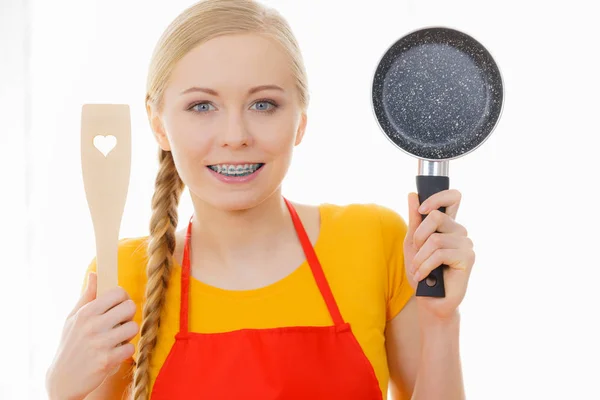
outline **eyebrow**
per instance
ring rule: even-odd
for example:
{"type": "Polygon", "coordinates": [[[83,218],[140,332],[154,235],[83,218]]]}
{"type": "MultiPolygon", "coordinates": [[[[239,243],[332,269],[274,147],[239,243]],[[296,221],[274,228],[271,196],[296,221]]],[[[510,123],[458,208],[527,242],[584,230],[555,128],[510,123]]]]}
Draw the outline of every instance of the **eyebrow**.
{"type": "MultiPolygon", "coordinates": [[[[197,87],[192,87],[181,92],[182,96],[183,95],[194,92],[203,92],[215,96],[219,96],[218,92],[214,90],[209,88],[197,87]]],[[[279,86],[275,85],[261,85],[251,88],[248,92],[248,94],[253,94],[260,91],[267,90],[275,90],[284,91],[284,89],[279,86]]]]}

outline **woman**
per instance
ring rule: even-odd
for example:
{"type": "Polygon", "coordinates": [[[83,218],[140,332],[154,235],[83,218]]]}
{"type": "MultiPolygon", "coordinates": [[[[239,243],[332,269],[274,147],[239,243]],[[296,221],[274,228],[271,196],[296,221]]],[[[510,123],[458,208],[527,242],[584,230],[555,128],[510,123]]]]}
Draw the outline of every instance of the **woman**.
{"type": "Polygon", "coordinates": [[[90,264],[86,290],[66,321],[61,344],[46,379],[50,399],[119,399],[127,392],[135,399],[387,399],[389,383],[395,399],[464,399],[458,343],[459,323],[458,306],[464,296],[475,256],[465,228],[454,220],[461,200],[456,189],[438,193],[420,207],[416,193],[409,194],[409,225],[391,209],[372,204],[306,206],[290,202],[281,196],[281,183],[289,167],[294,147],[302,142],[307,122],[308,92],[306,74],[298,45],[285,20],[273,11],[246,0],[205,0],[190,7],[171,24],[156,47],[149,72],[146,102],[150,124],[158,144],[160,165],[152,204],[153,212],[148,237],[122,239],[119,246],[119,287],[96,299],[95,261],[90,264]],[[447,298],[414,298],[415,284],[442,263],[449,265],[445,278],[447,298]],[[185,230],[177,231],[178,203],[184,187],[188,186],[195,210],[185,230]],[[446,206],[446,215],[436,209],[446,206]]]}

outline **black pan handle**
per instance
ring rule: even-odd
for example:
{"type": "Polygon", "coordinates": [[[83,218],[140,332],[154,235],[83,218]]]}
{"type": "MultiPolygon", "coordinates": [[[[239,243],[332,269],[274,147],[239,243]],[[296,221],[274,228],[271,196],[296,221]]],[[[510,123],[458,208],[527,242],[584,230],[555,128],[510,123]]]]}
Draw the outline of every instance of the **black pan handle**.
{"type": "MultiPolygon", "coordinates": [[[[436,297],[445,297],[445,289],[443,275],[443,270],[448,267],[445,265],[441,265],[430,272],[427,278],[422,279],[418,284],[416,292],[416,296],[436,297]]],[[[449,189],[449,177],[445,176],[430,176],[418,175],[416,178],[417,189],[419,198],[419,203],[421,204],[428,198],[436,193],[449,189]]],[[[439,211],[445,213],[445,207],[440,207],[439,211]]],[[[422,215],[423,219],[427,216],[426,215],[422,215]]]]}

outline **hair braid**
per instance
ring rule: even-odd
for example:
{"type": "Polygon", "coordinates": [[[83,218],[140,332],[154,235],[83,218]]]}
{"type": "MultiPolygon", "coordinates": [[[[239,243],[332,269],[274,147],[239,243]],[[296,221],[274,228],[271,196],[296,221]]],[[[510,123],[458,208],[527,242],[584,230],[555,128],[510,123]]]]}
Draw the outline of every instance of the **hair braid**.
{"type": "Polygon", "coordinates": [[[158,331],[160,324],[160,317],[172,268],[172,258],[176,244],[175,232],[178,224],[178,204],[185,185],[180,178],[175,166],[171,152],[159,149],[159,159],[160,165],[155,184],[155,192],[152,199],[152,214],[148,247],[147,282],[142,316],[141,333],[138,346],[139,350],[133,382],[133,400],[147,400],[150,395],[150,362],[152,353],[156,345],[158,331]]]}

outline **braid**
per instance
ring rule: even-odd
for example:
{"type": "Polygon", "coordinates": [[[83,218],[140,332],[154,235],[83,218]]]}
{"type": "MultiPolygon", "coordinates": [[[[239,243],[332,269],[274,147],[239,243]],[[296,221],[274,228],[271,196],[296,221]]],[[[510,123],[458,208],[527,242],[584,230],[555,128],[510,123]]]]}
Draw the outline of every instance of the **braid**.
{"type": "Polygon", "coordinates": [[[150,395],[150,362],[152,353],[156,345],[161,313],[172,268],[172,258],[176,244],[175,232],[178,224],[178,205],[184,186],[176,169],[171,152],[159,149],[159,161],[160,165],[155,184],[155,192],[152,199],[152,216],[150,224],[150,234],[148,248],[147,281],[142,317],[141,332],[138,346],[139,352],[133,382],[133,400],[147,400],[150,395]]]}

